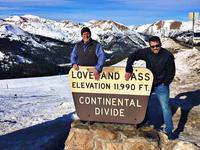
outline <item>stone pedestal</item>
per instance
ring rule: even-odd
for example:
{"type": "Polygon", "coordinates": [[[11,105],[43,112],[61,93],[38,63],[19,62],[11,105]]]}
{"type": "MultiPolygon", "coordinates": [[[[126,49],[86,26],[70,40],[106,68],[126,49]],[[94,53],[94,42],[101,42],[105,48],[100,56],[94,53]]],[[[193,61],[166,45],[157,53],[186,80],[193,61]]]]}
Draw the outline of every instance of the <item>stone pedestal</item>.
{"type": "Polygon", "coordinates": [[[167,150],[184,149],[184,150],[189,149],[197,150],[200,148],[192,144],[187,142],[176,140],[168,140],[166,135],[164,133],[160,133],[151,127],[145,127],[137,128],[133,125],[116,124],[104,123],[97,123],[76,121],[72,123],[72,126],[69,135],[66,141],[64,150],[163,150],[167,150]]]}

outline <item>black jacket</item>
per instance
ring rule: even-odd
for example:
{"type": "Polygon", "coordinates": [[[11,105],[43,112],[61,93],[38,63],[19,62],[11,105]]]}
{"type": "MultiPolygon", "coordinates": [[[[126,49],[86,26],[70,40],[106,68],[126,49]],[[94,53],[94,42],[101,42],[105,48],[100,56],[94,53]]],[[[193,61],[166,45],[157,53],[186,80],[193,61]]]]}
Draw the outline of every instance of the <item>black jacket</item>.
{"type": "Polygon", "coordinates": [[[154,54],[149,47],[144,49],[141,49],[137,50],[130,55],[127,61],[126,70],[126,72],[130,72],[131,73],[133,72],[133,68],[132,66],[135,60],[142,60],[146,61],[146,65],[149,70],[153,73],[154,78],[153,82],[153,86],[156,86],[162,83],[163,83],[168,86],[172,81],[175,75],[175,67],[174,56],[170,52],[163,48],[161,48],[159,53],[158,54],[154,54]]]}

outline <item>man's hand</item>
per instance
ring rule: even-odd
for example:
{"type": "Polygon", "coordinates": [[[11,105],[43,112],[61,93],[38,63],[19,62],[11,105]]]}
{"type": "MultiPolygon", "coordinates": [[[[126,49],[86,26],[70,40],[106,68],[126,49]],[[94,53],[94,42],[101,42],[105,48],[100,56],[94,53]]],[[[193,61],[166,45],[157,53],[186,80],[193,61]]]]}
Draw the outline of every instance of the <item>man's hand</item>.
{"type": "Polygon", "coordinates": [[[94,68],[88,68],[89,73],[90,72],[93,72],[95,79],[95,80],[99,80],[100,78],[100,73],[94,68]]]}
{"type": "Polygon", "coordinates": [[[127,82],[130,78],[132,74],[133,73],[126,72],[125,75],[125,79],[127,82]]]}
{"type": "Polygon", "coordinates": [[[99,80],[100,78],[100,74],[96,69],[93,71],[95,78],[95,80],[99,80]]]}
{"type": "Polygon", "coordinates": [[[72,68],[73,66],[73,69],[78,70],[79,70],[79,66],[77,64],[73,64],[72,68]]]}

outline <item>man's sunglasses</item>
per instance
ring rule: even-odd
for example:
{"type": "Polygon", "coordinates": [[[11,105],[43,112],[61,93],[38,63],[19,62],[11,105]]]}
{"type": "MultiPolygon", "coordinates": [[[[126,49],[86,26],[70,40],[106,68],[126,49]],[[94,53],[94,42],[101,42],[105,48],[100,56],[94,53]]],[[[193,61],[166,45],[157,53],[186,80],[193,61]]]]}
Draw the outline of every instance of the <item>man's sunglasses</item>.
{"type": "Polygon", "coordinates": [[[150,46],[151,48],[155,48],[156,47],[157,48],[161,46],[158,44],[154,46],[150,46]]]}

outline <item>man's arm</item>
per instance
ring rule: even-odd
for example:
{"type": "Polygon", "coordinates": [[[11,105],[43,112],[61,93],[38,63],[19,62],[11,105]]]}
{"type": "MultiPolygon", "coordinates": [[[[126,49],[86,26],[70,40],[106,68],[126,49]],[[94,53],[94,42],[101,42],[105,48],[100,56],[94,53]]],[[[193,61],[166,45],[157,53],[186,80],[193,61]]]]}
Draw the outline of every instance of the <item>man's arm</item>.
{"type": "Polygon", "coordinates": [[[169,86],[172,81],[173,81],[175,74],[175,67],[174,56],[171,54],[169,57],[169,59],[167,63],[165,69],[166,67],[166,75],[163,83],[168,86],[168,84],[169,86]]]}
{"type": "Polygon", "coordinates": [[[133,71],[133,67],[132,66],[134,62],[134,61],[139,60],[145,60],[145,57],[146,49],[139,49],[133,52],[133,53],[129,55],[126,66],[126,72],[132,73],[133,71]]]}
{"type": "Polygon", "coordinates": [[[100,73],[102,71],[105,61],[105,53],[101,45],[99,44],[97,44],[96,49],[96,55],[98,59],[97,63],[95,67],[98,72],[100,73]]]}
{"type": "Polygon", "coordinates": [[[75,70],[78,70],[79,69],[78,64],[78,60],[77,49],[77,45],[75,45],[73,49],[70,57],[70,61],[72,66],[75,70]]]}
{"type": "Polygon", "coordinates": [[[95,80],[99,80],[100,78],[100,74],[103,68],[103,66],[105,62],[105,53],[101,45],[99,44],[96,45],[96,49],[95,53],[97,57],[98,61],[97,59],[97,65],[96,63],[95,70],[93,71],[95,78],[95,80]]]}
{"type": "Polygon", "coordinates": [[[139,60],[145,60],[145,51],[147,50],[143,49],[139,49],[135,51],[130,55],[129,55],[126,66],[125,80],[129,80],[129,79],[131,76],[133,71],[133,67],[132,66],[134,62],[134,61],[139,60]]]}

